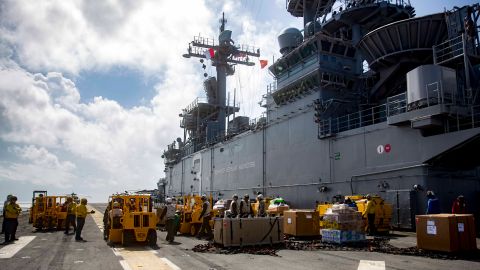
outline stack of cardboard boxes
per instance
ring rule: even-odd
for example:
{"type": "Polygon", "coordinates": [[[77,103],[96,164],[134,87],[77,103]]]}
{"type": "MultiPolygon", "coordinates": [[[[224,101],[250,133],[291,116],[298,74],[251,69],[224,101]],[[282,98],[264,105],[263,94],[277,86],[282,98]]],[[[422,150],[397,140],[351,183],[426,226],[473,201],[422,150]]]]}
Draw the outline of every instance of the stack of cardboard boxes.
{"type": "Polygon", "coordinates": [[[359,212],[345,204],[337,204],[328,209],[323,218],[323,229],[321,230],[322,242],[343,243],[361,241],[365,240],[364,223],[360,212],[359,212]]]}

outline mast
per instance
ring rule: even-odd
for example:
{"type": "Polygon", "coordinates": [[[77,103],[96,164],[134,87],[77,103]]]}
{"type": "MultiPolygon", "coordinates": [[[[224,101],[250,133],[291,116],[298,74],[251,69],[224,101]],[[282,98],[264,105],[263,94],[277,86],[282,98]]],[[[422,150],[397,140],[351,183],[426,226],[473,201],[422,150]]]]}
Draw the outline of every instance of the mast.
{"type": "Polygon", "coordinates": [[[226,102],[226,77],[234,74],[235,71],[234,66],[238,64],[249,66],[253,66],[256,64],[250,61],[249,56],[254,57],[260,57],[260,50],[248,45],[240,45],[234,46],[235,42],[231,39],[232,31],[224,29],[227,22],[223,12],[220,21],[220,33],[217,41],[199,36],[195,36],[192,42],[189,42],[188,53],[183,55],[183,57],[188,58],[193,57],[211,59],[212,66],[216,66],[217,84],[217,124],[217,134],[221,136],[225,136],[226,102]]]}

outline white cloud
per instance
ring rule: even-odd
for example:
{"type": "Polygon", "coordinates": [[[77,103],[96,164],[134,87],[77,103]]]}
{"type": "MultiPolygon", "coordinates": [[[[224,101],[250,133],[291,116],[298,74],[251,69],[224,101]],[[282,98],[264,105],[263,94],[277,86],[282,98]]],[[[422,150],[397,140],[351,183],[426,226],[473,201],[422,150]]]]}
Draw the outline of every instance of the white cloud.
{"type": "Polygon", "coordinates": [[[185,49],[188,40],[200,30],[207,34],[211,35],[209,24],[212,14],[203,1],[113,1],[30,1],[27,5],[22,1],[9,0],[3,3],[0,33],[6,41],[15,46],[21,64],[30,69],[37,70],[52,69],[76,74],[82,69],[108,69],[113,65],[124,65],[147,72],[156,72],[170,64],[178,62],[178,57],[185,49]]]}
{"type": "Polygon", "coordinates": [[[38,147],[31,145],[21,147],[15,146],[8,149],[23,161],[19,162],[0,162],[0,178],[31,183],[33,184],[50,185],[58,187],[71,187],[73,182],[77,180],[74,171],[76,167],[71,161],[60,161],[58,157],[43,147],[38,147]]]}
{"type": "Polygon", "coordinates": [[[63,171],[70,171],[75,169],[75,165],[69,161],[61,162],[56,155],[53,154],[43,147],[38,147],[31,145],[23,147],[16,146],[10,149],[12,151],[17,155],[24,159],[32,162],[37,165],[43,166],[47,168],[60,170],[63,171]]]}
{"type": "MultiPolygon", "coordinates": [[[[248,2],[207,0],[203,1],[118,1],[114,0],[96,1],[29,1],[27,5],[24,1],[5,0],[0,9],[0,143],[5,142],[16,156],[0,160],[0,185],[2,179],[46,183],[68,187],[79,184],[94,189],[95,194],[105,194],[123,190],[153,187],[157,178],[163,175],[163,160],[161,156],[166,145],[182,134],[179,125],[178,113],[203,91],[201,68],[192,59],[181,58],[194,34],[212,38],[218,34],[217,16],[223,9],[229,21],[226,28],[232,30],[237,44],[246,43],[262,48],[262,58],[270,59],[277,49],[276,35],[286,22],[275,19],[257,22],[262,6],[265,11],[270,8],[255,1],[248,2]],[[155,85],[156,97],[128,110],[116,101],[98,96],[87,102],[81,100],[82,89],[78,89],[74,83],[76,75],[83,71],[109,72],[119,66],[138,71],[148,77],[152,76],[157,79],[155,85]]],[[[241,102],[243,112],[251,116],[257,116],[260,110],[257,104],[270,79],[266,69],[261,70],[257,67],[237,67],[237,76],[229,77],[228,90],[237,89],[237,103],[241,102]]]]}

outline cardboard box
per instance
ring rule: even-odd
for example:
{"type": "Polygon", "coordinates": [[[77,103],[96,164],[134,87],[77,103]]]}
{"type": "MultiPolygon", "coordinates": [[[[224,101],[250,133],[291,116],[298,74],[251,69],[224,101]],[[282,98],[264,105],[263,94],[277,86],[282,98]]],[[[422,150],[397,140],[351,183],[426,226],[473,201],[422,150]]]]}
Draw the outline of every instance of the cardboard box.
{"type": "Polygon", "coordinates": [[[269,206],[268,210],[267,208],[267,213],[270,215],[283,215],[284,211],[285,211],[289,210],[289,206],[283,205],[279,206],[269,206]]]}
{"type": "Polygon", "coordinates": [[[259,245],[280,243],[284,241],[283,224],[283,217],[265,217],[261,218],[214,218],[214,242],[223,245],[224,247],[235,246],[259,245]]]}
{"type": "Polygon", "coordinates": [[[470,214],[438,214],[434,215],[416,215],[417,248],[421,249],[449,252],[467,251],[476,249],[476,237],[474,217],[470,214]]]}
{"type": "Polygon", "coordinates": [[[284,212],[284,233],[289,235],[296,236],[319,236],[319,213],[312,209],[307,209],[305,210],[289,210],[284,212]]]}

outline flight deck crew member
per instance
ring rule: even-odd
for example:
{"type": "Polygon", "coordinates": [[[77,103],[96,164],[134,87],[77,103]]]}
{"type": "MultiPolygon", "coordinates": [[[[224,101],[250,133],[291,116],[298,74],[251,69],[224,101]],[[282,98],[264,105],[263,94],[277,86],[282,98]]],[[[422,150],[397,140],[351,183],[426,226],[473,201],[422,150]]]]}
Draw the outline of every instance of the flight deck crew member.
{"type": "Polygon", "coordinates": [[[238,207],[239,209],[238,201],[238,197],[235,193],[232,198],[232,200],[230,204],[229,210],[226,211],[226,216],[232,218],[234,218],[238,216],[238,211],[239,213],[238,207]]]}
{"type": "Polygon", "coordinates": [[[15,196],[11,196],[9,202],[5,208],[5,217],[4,215],[5,223],[5,242],[2,244],[7,244],[13,242],[14,240],[18,240],[16,237],[16,232],[18,225],[18,217],[21,212],[21,210],[20,206],[16,203],[17,199],[17,197],[15,196]]]}
{"type": "Polygon", "coordinates": [[[265,201],[262,194],[260,194],[257,196],[258,206],[257,217],[265,217],[266,215],[266,206],[265,201]]]}
{"type": "Polygon", "coordinates": [[[175,209],[175,205],[172,204],[172,198],[166,198],[166,206],[163,210],[161,215],[160,217],[161,221],[165,215],[165,224],[167,232],[166,240],[171,244],[174,240],[174,235],[175,237],[177,227],[175,223],[175,213],[176,215],[175,209]]]}
{"type": "Polygon", "coordinates": [[[199,220],[203,218],[201,227],[197,235],[198,240],[199,239],[205,234],[207,235],[207,240],[211,240],[213,237],[212,231],[209,223],[211,219],[211,215],[210,217],[211,211],[210,204],[206,196],[207,195],[202,195],[201,199],[203,203],[202,206],[202,211],[200,215],[199,220]]]}
{"type": "MultiPolygon", "coordinates": [[[[88,213],[87,210],[86,206],[87,202],[87,199],[83,198],[81,200],[81,204],[76,207],[77,226],[75,240],[78,241],[83,241],[85,240],[81,237],[81,233],[85,223],[85,219],[88,213]]],[[[93,211],[90,211],[91,214],[95,213],[95,211],[91,210],[93,211]]]]}
{"type": "Polygon", "coordinates": [[[246,194],[244,196],[244,201],[243,199],[240,203],[240,218],[246,218],[250,216],[253,212],[252,207],[250,203],[249,196],[250,195],[246,194]]]}
{"type": "Polygon", "coordinates": [[[375,226],[375,216],[376,204],[374,200],[372,198],[370,194],[369,193],[366,197],[367,201],[367,204],[364,211],[363,216],[364,217],[366,217],[368,221],[368,235],[375,235],[376,231],[375,226]]]}
{"type": "Polygon", "coordinates": [[[75,233],[77,228],[76,227],[76,221],[75,223],[76,216],[76,212],[77,204],[74,202],[72,197],[68,197],[66,202],[67,214],[66,218],[65,231],[64,233],[67,234],[69,233],[70,226],[72,223],[73,227],[73,232],[75,233]]]}
{"type": "Polygon", "coordinates": [[[9,204],[10,200],[10,198],[13,196],[10,194],[6,197],[8,198],[4,201],[3,210],[3,214],[2,214],[4,218],[2,222],[2,225],[1,234],[4,234],[5,232],[5,213],[6,209],[5,211],[7,205],[9,204]]]}
{"type": "Polygon", "coordinates": [[[438,214],[441,212],[440,209],[440,203],[438,199],[435,195],[433,191],[427,191],[427,195],[426,196],[428,200],[427,203],[427,209],[426,214],[438,214]]]}

